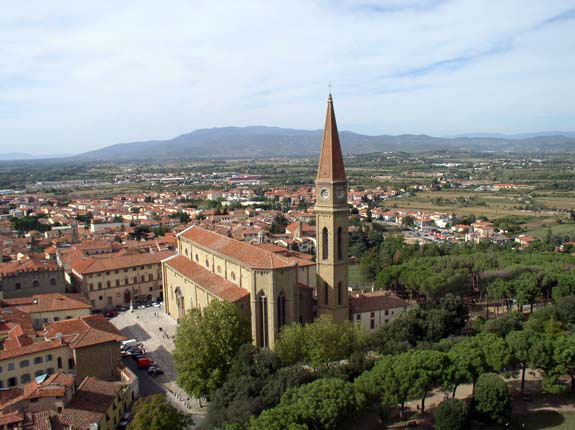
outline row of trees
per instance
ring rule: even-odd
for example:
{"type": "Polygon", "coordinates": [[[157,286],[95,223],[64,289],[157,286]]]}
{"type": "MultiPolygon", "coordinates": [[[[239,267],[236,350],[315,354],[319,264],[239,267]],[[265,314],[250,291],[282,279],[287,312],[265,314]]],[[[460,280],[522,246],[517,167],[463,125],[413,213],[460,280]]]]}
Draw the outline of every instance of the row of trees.
{"type": "Polygon", "coordinates": [[[458,245],[452,247],[434,244],[416,245],[405,244],[400,236],[387,238],[379,247],[374,248],[362,257],[360,265],[361,274],[365,282],[373,284],[377,289],[389,289],[405,297],[423,299],[428,302],[434,302],[448,293],[462,296],[472,293],[478,293],[480,301],[484,298],[504,305],[510,310],[514,303],[520,310],[523,305],[534,304],[539,300],[549,301],[552,296],[559,297],[575,294],[575,265],[569,255],[560,255],[556,253],[531,250],[519,253],[508,247],[500,247],[488,244],[476,246],[458,245]]]}

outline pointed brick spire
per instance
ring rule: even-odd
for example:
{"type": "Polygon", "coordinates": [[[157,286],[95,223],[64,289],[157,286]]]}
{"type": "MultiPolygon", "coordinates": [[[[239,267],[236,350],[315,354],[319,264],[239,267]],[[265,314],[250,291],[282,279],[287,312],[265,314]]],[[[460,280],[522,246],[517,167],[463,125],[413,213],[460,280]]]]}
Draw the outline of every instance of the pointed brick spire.
{"type": "Polygon", "coordinates": [[[330,93],[328,100],[328,106],[322,146],[319,165],[317,180],[338,181],[345,181],[346,177],[342,154],[333,106],[332,97],[330,93]]]}

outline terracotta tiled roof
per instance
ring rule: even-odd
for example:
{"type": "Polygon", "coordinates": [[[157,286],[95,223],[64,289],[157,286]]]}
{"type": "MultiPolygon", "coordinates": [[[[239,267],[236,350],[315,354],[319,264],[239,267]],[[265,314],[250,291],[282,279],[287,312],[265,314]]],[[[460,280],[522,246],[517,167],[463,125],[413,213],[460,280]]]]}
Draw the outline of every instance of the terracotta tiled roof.
{"type": "Polygon", "coordinates": [[[0,263],[0,277],[19,273],[23,272],[34,271],[45,271],[43,270],[51,271],[60,270],[59,266],[55,262],[46,260],[26,259],[7,263],[0,263]]]}
{"type": "Polygon", "coordinates": [[[353,314],[358,313],[372,312],[380,310],[390,309],[402,307],[408,307],[409,303],[394,295],[379,291],[377,292],[373,292],[361,294],[357,296],[350,296],[349,301],[350,312],[353,314]]]}
{"type": "Polygon", "coordinates": [[[34,380],[23,387],[23,398],[30,399],[35,398],[65,396],[66,390],[74,387],[75,379],[72,374],[67,374],[60,372],[48,376],[43,381],[39,383],[34,380]]]}
{"type": "Polygon", "coordinates": [[[12,329],[9,334],[8,338],[5,339],[3,345],[4,350],[18,349],[33,343],[32,339],[23,333],[20,325],[18,325],[12,329]]]}
{"type": "Polygon", "coordinates": [[[257,243],[252,246],[255,246],[259,248],[267,250],[267,251],[279,254],[283,254],[287,252],[287,248],[282,247],[271,243],[257,243]]]}
{"type": "Polygon", "coordinates": [[[55,338],[58,333],[61,333],[72,348],[79,348],[107,342],[118,342],[126,339],[102,314],[88,316],[72,319],[53,322],[46,325],[44,334],[48,338],[55,338]]]}
{"type": "Polygon", "coordinates": [[[37,382],[37,378],[22,387],[15,387],[1,391],[0,402],[0,408],[3,410],[23,400],[27,400],[44,397],[60,397],[65,395],[67,390],[71,389],[74,385],[75,379],[73,375],[60,372],[50,375],[44,375],[45,379],[41,382],[37,382]]]}
{"type": "Polygon", "coordinates": [[[166,261],[165,264],[206,290],[219,298],[230,302],[234,302],[244,297],[249,296],[249,291],[246,290],[208,270],[196,263],[183,256],[177,256],[166,261]]]}
{"type": "Polygon", "coordinates": [[[17,326],[23,333],[32,335],[36,334],[30,316],[26,313],[16,308],[0,308],[0,334],[9,334],[17,326]]]}
{"type": "Polygon", "coordinates": [[[0,425],[2,426],[6,426],[12,424],[13,424],[24,421],[24,417],[21,412],[17,411],[5,414],[0,414],[0,425]]]}
{"type": "MultiPolygon", "coordinates": [[[[305,223],[301,223],[301,233],[302,235],[315,236],[316,231],[316,227],[315,226],[311,226],[305,223]]],[[[295,232],[298,227],[299,222],[295,222],[286,226],[286,230],[291,234],[295,233],[295,232]]]]}
{"type": "Polygon", "coordinates": [[[159,263],[164,259],[170,256],[174,255],[175,251],[161,251],[154,253],[147,253],[127,254],[118,256],[117,254],[109,254],[109,256],[87,257],[80,259],[75,259],[69,263],[76,272],[80,274],[86,274],[102,272],[113,270],[159,263]]]}
{"type": "Polygon", "coordinates": [[[8,359],[27,355],[59,348],[65,346],[59,340],[55,339],[51,340],[43,341],[24,346],[16,349],[6,350],[0,351],[0,360],[8,359]]]}
{"type": "Polygon", "coordinates": [[[52,424],[50,420],[50,411],[46,410],[32,414],[32,426],[31,430],[59,430],[62,428],[61,426],[55,427],[52,424]]]}
{"type": "Polygon", "coordinates": [[[304,266],[312,266],[316,264],[313,260],[313,256],[299,252],[290,250],[284,247],[278,246],[274,244],[268,243],[261,244],[254,244],[254,246],[279,254],[301,267],[304,266]]]}
{"type": "Polygon", "coordinates": [[[104,415],[116,398],[122,387],[121,383],[103,381],[93,377],[87,377],[80,385],[76,393],[71,401],[60,415],[60,419],[63,423],[71,426],[75,430],[89,430],[90,423],[97,423],[101,421],[104,415]]]}
{"type": "Polygon", "coordinates": [[[328,106],[322,146],[318,171],[317,180],[346,180],[346,176],[335,116],[333,108],[333,103],[331,93],[328,99],[328,106]]]}
{"type": "Polygon", "coordinates": [[[194,226],[180,234],[180,236],[193,242],[200,246],[231,258],[251,268],[272,269],[290,267],[296,265],[290,260],[268,251],[254,246],[250,244],[226,237],[214,232],[195,226],[194,226]]]}
{"type": "Polygon", "coordinates": [[[29,297],[6,299],[0,301],[0,303],[4,306],[14,307],[26,313],[47,312],[66,310],[85,309],[91,309],[91,306],[84,297],[79,294],[62,294],[56,293],[54,294],[40,294],[29,297]]]}

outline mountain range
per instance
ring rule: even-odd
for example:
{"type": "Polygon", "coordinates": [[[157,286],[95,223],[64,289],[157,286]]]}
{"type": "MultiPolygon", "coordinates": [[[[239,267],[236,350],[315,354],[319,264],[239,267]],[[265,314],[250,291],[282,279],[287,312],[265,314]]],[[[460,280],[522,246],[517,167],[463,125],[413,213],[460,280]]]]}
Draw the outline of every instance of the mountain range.
{"type": "MultiPolygon", "coordinates": [[[[304,130],[262,126],[250,126],[246,127],[226,127],[195,130],[168,140],[156,140],[117,144],[73,156],[65,155],[59,156],[68,160],[91,161],[157,161],[229,158],[254,158],[277,157],[318,156],[321,146],[322,130],[304,130]]],[[[438,137],[411,134],[370,136],[349,131],[341,131],[340,138],[343,152],[347,154],[361,154],[379,152],[404,152],[413,153],[443,150],[471,152],[558,153],[575,153],[575,132],[563,132],[559,131],[508,135],[500,134],[476,133],[447,137],[438,137]]],[[[36,156],[22,153],[0,154],[0,160],[28,160],[54,158],[58,156],[36,156]]]]}
{"type": "MultiPolygon", "coordinates": [[[[200,159],[219,158],[246,158],[300,156],[317,156],[321,150],[322,130],[305,130],[260,126],[248,127],[227,127],[196,130],[168,140],[158,140],[117,144],[82,154],[76,157],[83,160],[115,160],[124,161],[200,159]]],[[[451,137],[434,137],[426,135],[384,135],[372,136],[346,131],[342,131],[340,137],[343,152],[349,154],[357,154],[379,152],[423,152],[441,150],[477,152],[539,152],[575,152],[575,132],[558,132],[515,135],[487,135],[481,134],[451,137]]]]}

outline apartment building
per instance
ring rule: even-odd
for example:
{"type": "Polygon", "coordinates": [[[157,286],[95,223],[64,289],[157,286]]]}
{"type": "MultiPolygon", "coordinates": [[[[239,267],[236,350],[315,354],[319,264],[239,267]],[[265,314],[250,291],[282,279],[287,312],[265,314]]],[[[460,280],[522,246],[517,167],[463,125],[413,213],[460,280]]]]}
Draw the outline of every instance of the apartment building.
{"type": "Polygon", "coordinates": [[[42,332],[38,333],[24,321],[17,323],[11,320],[12,327],[3,341],[0,353],[0,388],[13,387],[27,384],[35,378],[45,374],[50,375],[56,372],[65,372],[73,374],[77,380],[82,380],[89,375],[107,380],[117,378],[120,359],[120,342],[125,339],[118,330],[101,315],[92,315],[83,317],[49,323],[42,332]]]}
{"type": "Polygon", "coordinates": [[[146,301],[163,298],[161,261],[175,254],[175,251],[160,251],[155,253],[147,252],[118,253],[102,256],[81,256],[68,260],[67,265],[70,270],[70,279],[75,290],[79,291],[86,297],[93,308],[101,310],[117,306],[129,306],[132,301],[146,301]]]}

